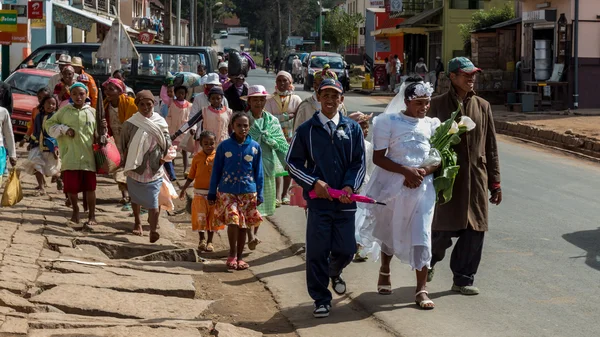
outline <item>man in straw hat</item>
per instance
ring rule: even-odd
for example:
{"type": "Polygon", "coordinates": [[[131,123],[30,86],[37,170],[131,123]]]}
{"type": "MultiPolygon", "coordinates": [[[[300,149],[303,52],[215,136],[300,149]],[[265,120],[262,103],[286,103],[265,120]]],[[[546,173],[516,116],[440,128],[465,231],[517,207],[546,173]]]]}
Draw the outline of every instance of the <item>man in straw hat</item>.
{"type": "Polygon", "coordinates": [[[77,81],[82,83],[86,85],[89,91],[89,97],[91,101],[91,106],[95,108],[97,106],[98,94],[98,88],[95,81],[93,77],[85,72],[85,68],[82,62],[82,58],[78,57],[73,57],[72,60],[71,65],[74,69],[77,76],[77,81]]]}
{"type": "Polygon", "coordinates": [[[502,192],[500,186],[500,166],[491,106],[487,101],[475,95],[473,88],[476,77],[481,70],[465,57],[458,57],[451,60],[448,65],[448,73],[451,83],[449,91],[432,99],[428,116],[436,117],[443,121],[448,119],[461,103],[459,116],[469,116],[475,124],[475,129],[460,137],[465,138],[454,148],[457,154],[460,171],[455,180],[452,199],[447,203],[436,207],[432,227],[432,258],[428,281],[433,279],[435,264],[444,258],[446,250],[452,246],[452,237],[458,237],[451,256],[450,266],[454,276],[452,290],[467,295],[478,295],[479,289],[473,285],[482,254],[484,235],[488,228],[488,195],[492,194],[489,200],[492,204],[499,205],[502,200],[502,192]]]}
{"type": "MultiPolygon", "coordinates": [[[[54,90],[57,84],[61,82],[62,77],[62,73],[64,69],[66,66],[70,66],[72,61],[71,57],[67,54],[61,54],[57,62],[59,68],[59,72],[51,77],[48,83],[48,88],[50,88],[50,90],[54,90]]],[[[75,76],[74,80],[77,81],[78,74],[75,74],[75,76]]]]}

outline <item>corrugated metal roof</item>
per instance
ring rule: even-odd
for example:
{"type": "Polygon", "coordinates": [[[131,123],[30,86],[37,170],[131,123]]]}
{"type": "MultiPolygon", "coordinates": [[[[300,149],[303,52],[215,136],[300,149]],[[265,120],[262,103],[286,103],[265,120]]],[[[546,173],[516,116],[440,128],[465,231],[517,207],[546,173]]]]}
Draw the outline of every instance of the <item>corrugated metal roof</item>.
{"type": "Polygon", "coordinates": [[[413,16],[406,20],[402,23],[396,26],[398,28],[409,27],[416,26],[423,21],[427,20],[438,14],[442,13],[443,9],[443,7],[439,7],[437,8],[436,8],[424,11],[418,14],[413,16]]]}
{"type": "Polygon", "coordinates": [[[491,26],[489,27],[478,29],[471,32],[473,33],[487,31],[492,31],[497,29],[519,24],[522,22],[522,18],[518,16],[518,18],[511,19],[491,26]]]}

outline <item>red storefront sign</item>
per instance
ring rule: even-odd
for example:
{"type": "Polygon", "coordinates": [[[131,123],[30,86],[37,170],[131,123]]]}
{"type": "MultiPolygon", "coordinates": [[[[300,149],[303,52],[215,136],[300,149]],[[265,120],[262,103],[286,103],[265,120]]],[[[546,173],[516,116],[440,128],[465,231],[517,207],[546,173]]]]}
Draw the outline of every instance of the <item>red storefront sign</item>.
{"type": "Polygon", "coordinates": [[[29,19],[42,19],[44,14],[43,7],[43,1],[31,1],[29,2],[28,3],[28,10],[27,14],[29,19]]]}
{"type": "Polygon", "coordinates": [[[138,40],[143,43],[147,43],[149,44],[153,42],[155,35],[149,32],[140,32],[138,36],[138,40]]]}

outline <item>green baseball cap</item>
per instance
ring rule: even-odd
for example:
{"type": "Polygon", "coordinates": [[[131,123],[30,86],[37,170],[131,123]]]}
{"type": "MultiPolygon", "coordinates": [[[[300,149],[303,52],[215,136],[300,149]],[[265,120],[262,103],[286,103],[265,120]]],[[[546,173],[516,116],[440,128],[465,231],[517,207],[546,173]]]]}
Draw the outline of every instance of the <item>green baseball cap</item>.
{"type": "Polygon", "coordinates": [[[468,73],[470,74],[475,72],[479,72],[483,71],[479,68],[475,67],[473,63],[468,58],[464,57],[457,57],[450,60],[448,64],[448,73],[452,73],[461,72],[468,73]]]}

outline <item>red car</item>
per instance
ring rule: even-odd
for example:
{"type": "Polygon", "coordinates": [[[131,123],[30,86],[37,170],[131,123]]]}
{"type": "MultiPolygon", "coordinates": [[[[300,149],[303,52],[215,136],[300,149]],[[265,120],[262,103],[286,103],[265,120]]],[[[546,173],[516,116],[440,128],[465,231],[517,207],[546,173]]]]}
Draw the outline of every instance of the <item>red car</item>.
{"type": "Polygon", "coordinates": [[[35,69],[30,69],[24,68],[14,72],[4,81],[12,87],[13,107],[13,111],[11,116],[14,133],[23,135],[27,132],[28,124],[31,119],[31,112],[38,104],[37,91],[42,88],[47,86],[51,77],[57,73],[49,70],[35,69]]]}

